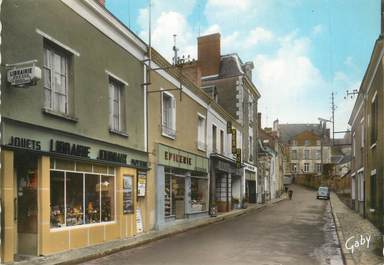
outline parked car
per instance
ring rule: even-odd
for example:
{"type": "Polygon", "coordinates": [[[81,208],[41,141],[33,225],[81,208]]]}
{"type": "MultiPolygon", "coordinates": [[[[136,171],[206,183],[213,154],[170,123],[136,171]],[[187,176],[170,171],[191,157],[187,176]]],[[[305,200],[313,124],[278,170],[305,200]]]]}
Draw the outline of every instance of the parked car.
{"type": "Polygon", "coordinates": [[[319,199],[324,198],[329,200],[330,198],[330,192],[329,188],[325,186],[321,186],[321,188],[320,186],[317,192],[317,199],[319,199]]]}

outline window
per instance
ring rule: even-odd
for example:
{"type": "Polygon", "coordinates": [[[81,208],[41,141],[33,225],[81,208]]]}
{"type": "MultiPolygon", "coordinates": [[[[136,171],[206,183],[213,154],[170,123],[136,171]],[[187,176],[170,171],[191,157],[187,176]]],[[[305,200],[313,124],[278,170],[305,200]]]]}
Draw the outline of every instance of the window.
{"type": "Polygon", "coordinates": [[[115,218],[115,169],[96,165],[70,162],[63,160],[51,160],[50,182],[51,200],[50,227],[55,228],[75,226],[113,221],[115,218]]]}
{"type": "Polygon", "coordinates": [[[292,146],[297,146],[297,140],[292,140],[292,146]]]}
{"type": "Polygon", "coordinates": [[[321,158],[321,150],[316,150],[315,153],[315,158],[316,160],[320,160],[321,158]]]}
{"type": "Polygon", "coordinates": [[[378,98],[379,97],[375,96],[372,102],[371,107],[371,145],[375,144],[377,140],[377,139],[378,131],[377,133],[378,127],[378,98]]]}
{"type": "Polygon", "coordinates": [[[309,150],[304,150],[304,159],[307,160],[309,159],[309,150]]]}
{"type": "Polygon", "coordinates": [[[304,172],[309,172],[309,163],[304,163],[304,172]]]}
{"type": "Polygon", "coordinates": [[[45,100],[44,107],[50,110],[60,113],[65,114],[69,114],[68,105],[68,66],[69,56],[63,51],[47,43],[44,48],[44,63],[43,67],[44,75],[44,96],[45,100]]]}
{"type": "Polygon", "coordinates": [[[355,133],[353,133],[352,145],[352,149],[353,157],[357,156],[356,155],[356,144],[355,133]]]}
{"type": "Polygon", "coordinates": [[[110,112],[110,129],[114,131],[123,132],[125,131],[125,106],[124,101],[125,103],[124,96],[124,84],[116,79],[111,77],[109,77],[109,90],[110,112]]]}
{"type": "Polygon", "coordinates": [[[310,145],[310,141],[309,140],[305,140],[304,143],[305,146],[309,146],[310,145]]]}
{"type": "Polygon", "coordinates": [[[364,129],[364,125],[362,122],[361,127],[361,146],[363,149],[364,145],[364,139],[365,141],[364,136],[365,136],[364,129]]]}
{"type": "Polygon", "coordinates": [[[363,201],[365,200],[364,196],[365,198],[364,192],[365,194],[364,187],[365,189],[364,178],[364,172],[360,172],[358,175],[358,191],[359,201],[363,201]]]}
{"type": "Polygon", "coordinates": [[[248,113],[249,117],[248,115],[249,120],[249,124],[252,124],[253,123],[253,119],[254,111],[253,112],[254,105],[253,100],[251,97],[249,100],[249,115],[248,113]]]}
{"type": "Polygon", "coordinates": [[[208,180],[206,179],[202,179],[191,177],[191,208],[192,212],[198,212],[205,211],[207,210],[208,196],[208,180]]]}
{"type": "Polygon", "coordinates": [[[316,163],[316,171],[317,173],[321,173],[321,164],[320,163],[316,163]]]}
{"type": "Polygon", "coordinates": [[[212,125],[212,152],[216,153],[217,151],[217,127],[214,125],[212,125]]]}
{"type": "Polygon", "coordinates": [[[353,177],[352,175],[351,184],[351,199],[354,200],[355,200],[356,196],[356,179],[355,174],[353,177]]]}
{"type": "Polygon", "coordinates": [[[176,104],[174,96],[166,92],[162,92],[162,131],[163,135],[173,138],[175,138],[176,134],[176,104]]]}
{"type": "Polygon", "coordinates": [[[198,115],[198,128],[197,145],[198,149],[203,150],[203,152],[206,148],[205,139],[205,128],[206,124],[205,121],[205,117],[201,115],[198,115]]]}
{"type": "Polygon", "coordinates": [[[253,138],[251,135],[249,138],[249,161],[253,161],[253,138]]]}
{"type": "Polygon", "coordinates": [[[297,160],[297,150],[292,150],[292,160],[297,160]]]}
{"type": "Polygon", "coordinates": [[[375,209],[376,207],[376,174],[372,174],[370,178],[370,203],[371,209],[375,209]]]}
{"type": "Polygon", "coordinates": [[[321,140],[316,140],[316,145],[319,146],[321,145],[321,140]]]}
{"type": "Polygon", "coordinates": [[[292,163],[292,172],[297,172],[297,164],[296,163],[292,163]]]}
{"type": "Polygon", "coordinates": [[[223,154],[224,154],[224,131],[222,130],[220,130],[220,153],[223,154]]]}

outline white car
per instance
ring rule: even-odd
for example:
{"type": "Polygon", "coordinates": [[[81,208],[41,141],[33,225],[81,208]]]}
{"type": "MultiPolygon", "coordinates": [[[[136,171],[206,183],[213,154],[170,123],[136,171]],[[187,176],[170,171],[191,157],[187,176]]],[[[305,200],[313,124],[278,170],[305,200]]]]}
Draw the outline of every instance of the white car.
{"type": "Polygon", "coordinates": [[[324,198],[329,200],[330,198],[330,192],[328,187],[323,186],[319,187],[319,188],[317,192],[317,199],[319,199],[324,198]]]}

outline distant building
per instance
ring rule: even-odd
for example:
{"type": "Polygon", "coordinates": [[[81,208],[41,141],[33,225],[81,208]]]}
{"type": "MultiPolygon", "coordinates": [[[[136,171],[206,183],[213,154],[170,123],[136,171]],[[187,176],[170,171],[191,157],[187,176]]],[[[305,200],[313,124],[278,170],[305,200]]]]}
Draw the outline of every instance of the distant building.
{"type": "Polygon", "coordinates": [[[329,129],[324,129],[318,124],[281,124],[277,123],[276,126],[279,133],[280,142],[287,148],[287,153],[283,163],[284,173],[285,176],[291,176],[295,177],[301,175],[306,175],[310,174],[317,175],[321,175],[325,164],[331,164],[331,144],[329,134],[330,133],[329,129]]]}

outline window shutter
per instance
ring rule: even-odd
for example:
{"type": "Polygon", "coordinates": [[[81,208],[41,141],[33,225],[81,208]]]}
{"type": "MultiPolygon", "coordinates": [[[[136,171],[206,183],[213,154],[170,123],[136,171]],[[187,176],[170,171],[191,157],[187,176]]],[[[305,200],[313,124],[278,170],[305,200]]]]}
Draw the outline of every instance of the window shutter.
{"type": "Polygon", "coordinates": [[[113,103],[114,93],[114,87],[110,79],[109,82],[109,125],[112,130],[113,126],[113,109],[114,101],[113,103]]]}
{"type": "Polygon", "coordinates": [[[176,130],[176,101],[174,97],[171,97],[171,118],[172,116],[171,123],[171,128],[174,130],[176,130]]]}

